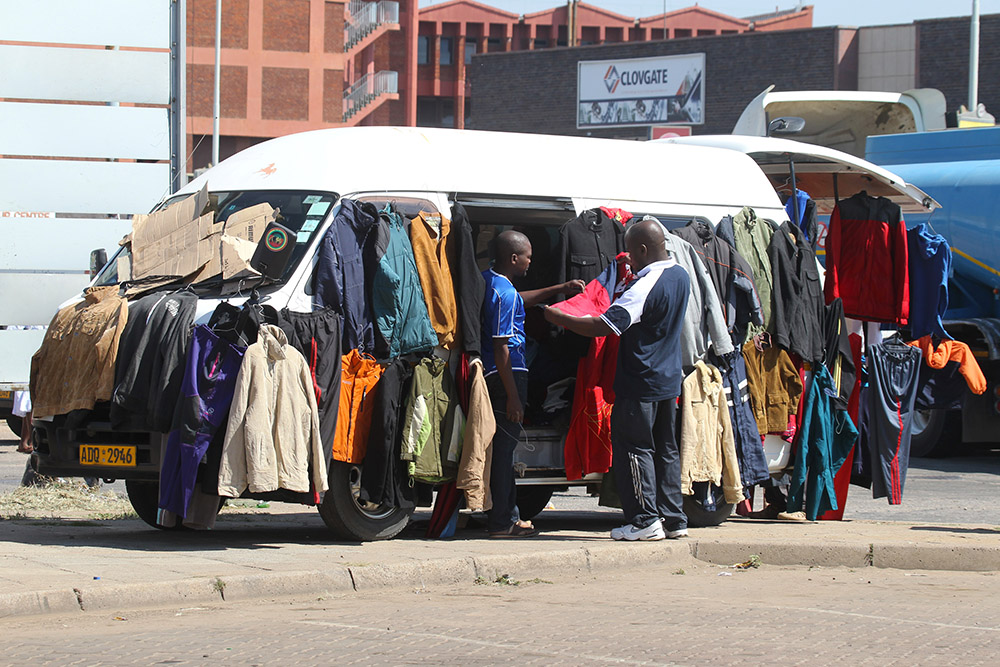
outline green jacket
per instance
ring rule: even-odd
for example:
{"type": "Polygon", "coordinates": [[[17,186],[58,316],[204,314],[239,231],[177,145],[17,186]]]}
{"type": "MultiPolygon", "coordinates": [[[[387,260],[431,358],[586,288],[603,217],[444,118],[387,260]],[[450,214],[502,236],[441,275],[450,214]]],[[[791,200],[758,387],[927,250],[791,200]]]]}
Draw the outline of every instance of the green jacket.
{"type": "Polygon", "coordinates": [[[760,298],[763,317],[763,326],[765,330],[772,331],[772,270],[768,250],[775,230],[769,222],[758,217],[755,211],[749,207],[745,207],[733,218],[736,249],[750,265],[754,276],[754,281],[760,298]]]}
{"type": "Polygon", "coordinates": [[[439,483],[455,479],[460,458],[465,424],[465,418],[458,404],[457,394],[454,383],[445,361],[436,357],[425,357],[415,368],[404,419],[404,435],[401,450],[401,458],[409,463],[409,473],[415,480],[430,483],[439,483]]]}

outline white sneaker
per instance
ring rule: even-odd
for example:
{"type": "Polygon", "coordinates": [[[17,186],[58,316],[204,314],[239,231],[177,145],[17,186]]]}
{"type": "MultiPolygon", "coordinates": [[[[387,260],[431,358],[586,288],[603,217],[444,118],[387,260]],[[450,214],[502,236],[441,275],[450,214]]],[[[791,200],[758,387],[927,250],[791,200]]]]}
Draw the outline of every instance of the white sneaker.
{"type": "Polygon", "coordinates": [[[638,528],[630,523],[611,530],[611,538],[615,540],[638,541],[648,541],[661,540],[666,537],[661,521],[658,520],[644,528],[638,528]]]}
{"type": "Polygon", "coordinates": [[[668,539],[676,539],[681,538],[688,537],[689,533],[687,528],[678,529],[670,531],[666,531],[665,536],[668,539]]]}

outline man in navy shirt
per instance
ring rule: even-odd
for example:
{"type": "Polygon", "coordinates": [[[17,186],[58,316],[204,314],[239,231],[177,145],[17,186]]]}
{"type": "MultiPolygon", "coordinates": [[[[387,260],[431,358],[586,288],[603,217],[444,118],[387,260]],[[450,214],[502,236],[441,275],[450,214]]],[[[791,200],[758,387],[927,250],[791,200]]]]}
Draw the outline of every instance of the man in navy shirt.
{"type": "Polygon", "coordinates": [[[546,318],[553,323],[585,336],[620,335],[614,388],[615,401],[611,417],[612,465],[627,524],[611,530],[611,538],[618,540],[654,540],[687,536],[687,520],[682,507],[680,465],[675,426],[678,397],[681,391],[682,371],[680,334],[690,288],[687,272],[671,259],[665,247],[663,227],[656,219],[646,218],[626,230],[625,240],[629,263],[638,278],[600,317],[574,317],[552,308],[546,309],[546,318]]]}
{"type": "Polygon", "coordinates": [[[520,438],[527,392],[527,366],[525,362],[525,338],[524,327],[525,309],[561,293],[573,295],[583,292],[585,285],[578,279],[550,287],[519,293],[510,279],[525,276],[531,262],[532,250],[530,240],[523,234],[509,229],[494,239],[493,267],[482,273],[487,284],[483,308],[482,359],[497,426],[493,442],[490,484],[492,508],[489,512],[488,526],[491,537],[532,537],[539,533],[530,522],[520,520],[516,502],[516,489],[513,465],[515,449],[520,438]]]}

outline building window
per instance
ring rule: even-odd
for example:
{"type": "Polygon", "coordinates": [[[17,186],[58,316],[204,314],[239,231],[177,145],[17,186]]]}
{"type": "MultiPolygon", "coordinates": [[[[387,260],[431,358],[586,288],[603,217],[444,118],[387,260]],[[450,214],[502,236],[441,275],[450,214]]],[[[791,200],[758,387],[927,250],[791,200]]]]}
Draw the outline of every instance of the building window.
{"type": "Polygon", "coordinates": [[[469,40],[471,41],[466,41],[465,46],[464,60],[465,64],[471,64],[473,55],[477,53],[477,43],[473,40],[469,40]]]}
{"type": "Polygon", "coordinates": [[[487,52],[491,53],[494,52],[498,52],[502,50],[501,45],[501,38],[489,37],[487,40],[487,52]]]}
{"type": "Polygon", "coordinates": [[[449,37],[441,37],[440,42],[440,46],[439,63],[442,65],[454,65],[453,50],[453,38],[449,37]]]}
{"type": "Polygon", "coordinates": [[[430,63],[430,37],[422,35],[418,37],[418,65],[425,65],[430,63]]]}
{"type": "Polygon", "coordinates": [[[548,48],[549,44],[549,39],[536,38],[534,41],[534,49],[543,49],[548,48]]]}
{"type": "Polygon", "coordinates": [[[453,98],[437,97],[417,97],[417,127],[436,127],[453,128],[455,124],[455,106],[453,98]]]}
{"type": "Polygon", "coordinates": [[[684,38],[692,36],[692,29],[674,29],[674,38],[684,38]]]}

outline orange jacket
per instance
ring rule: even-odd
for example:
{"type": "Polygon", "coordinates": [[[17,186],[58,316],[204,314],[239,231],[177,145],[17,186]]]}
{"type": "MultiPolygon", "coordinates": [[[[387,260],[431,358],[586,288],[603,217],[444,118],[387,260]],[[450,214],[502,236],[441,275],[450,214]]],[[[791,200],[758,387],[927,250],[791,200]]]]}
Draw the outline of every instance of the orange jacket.
{"type": "Polygon", "coordinates": [[[342,379],[338,416],[332,454],[333,460],[351,463],[361,463],[365,457],[373,412],[376,401],[372,394],[384,370],[370,355],[362,355],[356,348],[342,357],[342,379]]]}
{"type": "Polygon", "coordinates": [[[453,279],[450,267],[454,252],[454,243],[450,234],[450,219],[435,213],[422,212],[410,222],[410,236],[417,270],[432,324],[440,345],[449,348],[454,341],[457,328],[458,312],[453,279]]]}
{"type": "Polygon", "coordinates": [[[982,394],[986,391],[987,383],[979,365],[968,345],[962,342],[953,340],[944,340],[935,349],[930,334],[908,344],[917,347],[922,351],[925,362],[932,368],[939,369],[944,368],[948,362],[953,361],[960,363],[959,371],[965,379],[970,390],[976,394],[982,394]]]}

